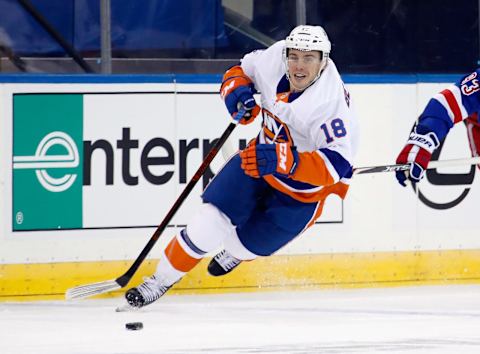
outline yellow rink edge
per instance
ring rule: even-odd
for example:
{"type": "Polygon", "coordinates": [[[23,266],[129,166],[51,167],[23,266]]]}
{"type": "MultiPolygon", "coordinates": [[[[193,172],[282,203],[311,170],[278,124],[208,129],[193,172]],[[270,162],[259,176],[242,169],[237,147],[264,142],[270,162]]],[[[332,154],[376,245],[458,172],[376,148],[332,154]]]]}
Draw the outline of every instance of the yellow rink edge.
{"type": "MultiPolygon", "coordinates": [[[[205,259],[193,270],[171,289],[171,293],[197,294],[202,293],[215,293],[295,289],[386,287],[393,286],[439,284],[471,284],[480,283],[480,250],[444,250],[438,251],[355,253],[314,254],[304,255],[279,255],[257,259],[250,262],[244,262],[230,274],[222,277],[213,277],[208,275],[206,269],[210,259],[205,259]]],[[[8,301],[64,299],[65,290],[74,286],[115,279],[124,273],[134,260],[120,261],[77,262],[35,264],[0,264],[0,301],[8,301]]],[[[153,273],[158,260],[146,260],[128,286],[134,286],[142,281],[142,277],[153,273]]],[[[122,290],[99,296],[118,296],[126,290],[122,290]]]]}

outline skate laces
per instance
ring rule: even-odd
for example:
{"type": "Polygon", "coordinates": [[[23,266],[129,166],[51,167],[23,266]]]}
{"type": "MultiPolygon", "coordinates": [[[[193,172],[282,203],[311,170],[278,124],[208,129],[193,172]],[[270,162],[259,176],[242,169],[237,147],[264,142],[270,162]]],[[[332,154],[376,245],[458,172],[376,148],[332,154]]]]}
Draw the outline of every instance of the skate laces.
{"type": "Polygon", "coordinates": [[[225,250],[222,250],[221,252],[214,257],[215,261],[227,272],[234,268],[239,264],[241,263],[241,261],[234,257],[225,250]]]}
{"type": "Polygon", "coordinates": [[[145,304],[148,304],[156,300],[162,296],[170,287],[170,286],[160,284],[154,275],[150,277],[145,277],[143,283],[137,287],[137,289],[145,300],[145,304]]]}

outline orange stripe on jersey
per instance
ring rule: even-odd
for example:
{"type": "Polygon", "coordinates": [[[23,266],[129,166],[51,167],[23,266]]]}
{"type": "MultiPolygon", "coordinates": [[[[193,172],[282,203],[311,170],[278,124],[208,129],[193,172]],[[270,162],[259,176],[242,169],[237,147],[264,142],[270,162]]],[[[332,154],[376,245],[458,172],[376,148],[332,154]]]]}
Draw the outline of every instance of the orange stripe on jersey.
{"type": "Polygon", "coordinates": [[[307,192],[309,191],[302,192],[289,187],[287,184],[282,183],[272,175],[267,175],[263,177],[266,182],[275,189],[301,202],[306,203],[312,203],[324,200],[331,194],[337,194],[340,198],[344,199],[349,188],[349,185],[341,182],[322,188],[320,190],[312,192],[307,192]]]}
{"type": "Polygon", "coordinates": [[[460,108],[456,99],[454,95],[449,89],[446,89],[440,92],[443,94],[446,99],[449,106],[454,115],[454,124],[458,123],[458,122],[462,121],[462,117],[460,108]]]}
{"type": "Polygon", "coordinates": [[[320,155],[315,152],[302,152],[298,154],[299,160],[295,171],[291,178],[298,181],[307,183],[318,186],[324,186],[333,185],[334,180],[329,171],[326,165],[324,159],[320,155]]]}
{"type": "Polygon", "coordinates": [[[304,231],[313,225],[314,225],[315,221],[321,216],[323,210],[324,202],[325,201],[322,201],[318,203],[317,208],[314,215],[311,220],[305,228],[304,231]]]}
{"type": "Polygon", "coordinates": [[[327,193],[323,199],[325,199],[328,195],[332,194],[336,194],[337,195],[342,199],[344,199],[348,191],[350,185],[340,182],[337,183],[331,186],[327,187],[323,190],[326,194],[327,193]]]}
{"type": "Polygon", "coordinates": [[[187,272],[197,265],[201,259],[195,258],[186,253],[186,252],[175,237],[170,242],[165,250],[165,254],[167,258],[170,262],[173,267],[178,270],[182,272],[187,272]]]}

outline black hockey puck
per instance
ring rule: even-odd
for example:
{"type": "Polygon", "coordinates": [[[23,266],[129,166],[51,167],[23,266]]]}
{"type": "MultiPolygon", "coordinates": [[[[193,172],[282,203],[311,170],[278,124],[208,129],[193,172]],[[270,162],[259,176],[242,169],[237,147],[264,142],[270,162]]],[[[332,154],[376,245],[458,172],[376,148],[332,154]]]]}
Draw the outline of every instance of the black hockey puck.
{"type": "Polygon", "coordinates": [[[139,330],[143,329],[143,323],[141,322],[132,322],[130,323],[126,323],[125,325],[126,329],[131,330],[139,330]]]}

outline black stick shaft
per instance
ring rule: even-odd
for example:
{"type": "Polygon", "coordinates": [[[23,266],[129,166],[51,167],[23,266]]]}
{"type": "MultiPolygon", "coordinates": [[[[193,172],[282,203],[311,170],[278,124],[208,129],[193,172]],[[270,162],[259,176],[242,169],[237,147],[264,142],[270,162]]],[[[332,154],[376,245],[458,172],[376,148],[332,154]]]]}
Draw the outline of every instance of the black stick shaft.
{"type": "Polygon", "coordinates": [[[116,282],[122,287],[126,286],[147,256],[163,232],[178,210],[195,186],[219,151],[233,131],[237,125],[235,122],[231,122],[216,143],[211,149],[198,169],[195,174],[188,183],[183,191],[177,199],[161,223],[157,228],[146,245],[137,258],[125,274],[116,279],[116,282]]]}

